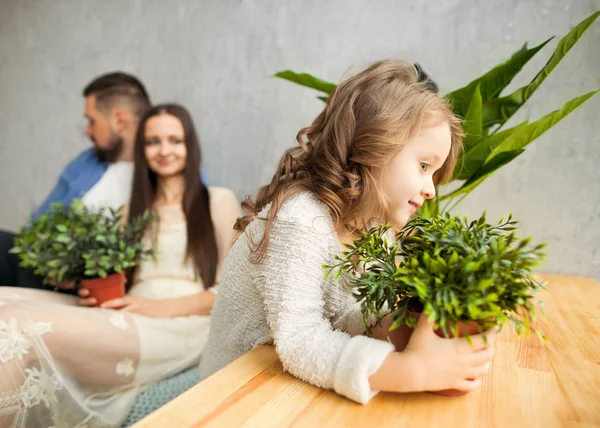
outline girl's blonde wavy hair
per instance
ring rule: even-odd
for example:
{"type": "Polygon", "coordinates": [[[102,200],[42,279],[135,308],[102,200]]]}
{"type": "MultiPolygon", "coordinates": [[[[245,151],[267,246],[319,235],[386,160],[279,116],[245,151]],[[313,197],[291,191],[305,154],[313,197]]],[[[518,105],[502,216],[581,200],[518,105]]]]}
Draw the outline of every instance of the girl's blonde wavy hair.
{"type": "Polygon", "coordinates": [[[294,193],[308,190],[329,207],[334,226],[352,232],[364,232],[366,228],[365,215],[366,209],[380,221],[387,222],[386,201],[376,181],[379,172],[400,151],[407,140],[418,134],[421,127],[433,116],[448,124],[451,132],[451,150],[444,164],[433,176],[436,186],[451,178],[462,144],[463,133],[460,120],[456,117],[445,99],[428,89],[427,81],[419,81],[419,74],[413,65],[396,59],[378,62],[340,83],[331,95],[324,109],[311,125],[300,130],[297,136],[298,146],[288,149],[284,154],[270,183],[260,188],[253,199],[249,195],[241,206],[247,214],[237,220],[234,229],[242,234],[250,222],[256,219],[266,221],[264,234],[260,242],[252,244],[251,249],[258,262],[264,257],[273,223],[282,204],[294,193]],[[267,204],[272,204],[265,219],[257,215],[267,204]]]}

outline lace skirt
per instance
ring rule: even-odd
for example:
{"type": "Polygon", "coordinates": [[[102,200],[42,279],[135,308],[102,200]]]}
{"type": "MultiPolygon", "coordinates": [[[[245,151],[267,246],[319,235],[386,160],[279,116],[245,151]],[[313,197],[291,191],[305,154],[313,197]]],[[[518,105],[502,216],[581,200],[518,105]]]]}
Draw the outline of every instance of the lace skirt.
{"type": "Polygon", "coordinates": [[[127,415],[136,397],[144,386],[169,376],[197,363],[208,334],[210,316],[193,316],[162,319],[111,310],[79,307],[75,298],[48,291],[0,287],[0,427],[48,427],[59,428],[120,426],[127,415]]]}

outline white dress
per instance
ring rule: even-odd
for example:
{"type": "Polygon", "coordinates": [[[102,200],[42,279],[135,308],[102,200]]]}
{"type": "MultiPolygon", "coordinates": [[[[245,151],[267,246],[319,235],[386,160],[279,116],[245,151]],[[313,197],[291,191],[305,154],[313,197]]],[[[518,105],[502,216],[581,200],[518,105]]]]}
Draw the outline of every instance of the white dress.
{"type": "MultiPolygon", "coordinates": [[[[121,425],[143,387],[198,363],[210,326],[210,316],[189,316],[170,318],[155,318],[113,310],[78,307],[77,298],[49,291],[0,286],[0,428],[9,427],[112,427],[121,425]]],[[[180,205],[158,207],[159,223],[156,241],[157,260],[142,263],[129,294],[156,299],[180,297],[205,291],[201,280],[195,279],[192,266],[183,263],[187,240],[185,219],[180,205]]],[[[233,192],[220,188],[210,188],[211,208],[221,263],[233,237],[233,224],[240,211],[233,192]]]]}

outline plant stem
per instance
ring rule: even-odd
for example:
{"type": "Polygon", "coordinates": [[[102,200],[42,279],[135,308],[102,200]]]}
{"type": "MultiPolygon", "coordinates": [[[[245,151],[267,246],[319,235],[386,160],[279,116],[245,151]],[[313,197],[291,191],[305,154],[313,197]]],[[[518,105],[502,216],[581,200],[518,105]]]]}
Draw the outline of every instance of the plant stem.
{"type": "Polygon", "coordinates": [[[452,202],[457,198],[451,198],[445,206],[443,210],[443,212],[449,212],[453,210],[468,194],[464,194],[458,198],[458,200],[452,204],[452,202]]]}

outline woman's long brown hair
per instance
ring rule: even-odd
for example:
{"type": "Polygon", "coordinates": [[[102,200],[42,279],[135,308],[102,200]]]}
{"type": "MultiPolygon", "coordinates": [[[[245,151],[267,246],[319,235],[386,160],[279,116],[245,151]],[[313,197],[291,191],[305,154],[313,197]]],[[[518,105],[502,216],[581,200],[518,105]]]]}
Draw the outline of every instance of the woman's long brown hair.
{"type": "MultiPolygon", "coordinates": [[[[185,185],[182,204],[187,226],[187,237],[186,260],[193,263],[196,276],[202,280],[205,290],[214,285],[216,276],[218,260],[218,253],[215,233],[210,211],[209,191],[200,178],[201,152],[199,140],[190,113],[183,107],[176,104],[162,104],[153,107],[147,111],[140,121],[135,142],[134,157],[134,173],[128,220],[134,219],[146,210],[155,212],[154,205],[157,192],[157,175],[149,166],[144,151],[146,142],[145,135],[145,125],[151,117],[163,114],[168,114],[177,117],[184,128],[184,137],[187,151],[186,164],[184,173],[185,185]]],[[[128,272],[128,288],[132,285],[137,267],[128,272]]]]}

